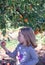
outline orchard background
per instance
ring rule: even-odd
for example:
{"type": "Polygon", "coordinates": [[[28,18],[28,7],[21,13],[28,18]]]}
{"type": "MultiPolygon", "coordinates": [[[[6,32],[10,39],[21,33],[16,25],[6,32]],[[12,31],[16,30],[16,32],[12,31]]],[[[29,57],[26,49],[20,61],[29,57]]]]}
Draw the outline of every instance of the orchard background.
{"type": "MultiPolygon", "coordinates": [[[[0,42],[3,40],[7,41],[6,42],[6,47],[12,52],[16,47],[18,43],[17,36],[18,36],[18,32],[21,27],[27,26],[32,27],[32,28],[34,31],[36,38],[37,42],[36,40],[37,46],[37,48],[35,49],[39,56],[39,59],[40,61],[38,65],[42,65],[45,64],[45,0],[0,0],[0,42]]],[[[0,45],[0,59],[7,58],[9,57],[5,54],[5,52],[1,47],[0,45]]]]}

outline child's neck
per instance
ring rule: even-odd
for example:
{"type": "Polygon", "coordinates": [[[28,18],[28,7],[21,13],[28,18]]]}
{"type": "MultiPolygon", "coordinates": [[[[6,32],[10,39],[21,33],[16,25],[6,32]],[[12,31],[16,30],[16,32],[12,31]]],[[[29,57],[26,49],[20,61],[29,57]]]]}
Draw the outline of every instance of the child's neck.
{"type": "Polygon", "coordinates": [[[23,44],[25,47],[27,43],[25,42],[23,42],[23,44]]]}

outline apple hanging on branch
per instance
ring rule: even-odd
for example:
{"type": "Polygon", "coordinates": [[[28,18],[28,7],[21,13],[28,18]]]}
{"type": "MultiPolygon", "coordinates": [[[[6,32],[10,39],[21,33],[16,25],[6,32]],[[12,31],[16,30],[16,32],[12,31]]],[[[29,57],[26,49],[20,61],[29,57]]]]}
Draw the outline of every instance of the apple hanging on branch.
{"type": "Polygon", "coordinates": [[[6,44],[6,42],[4,40],[0,42],[1,47],[2,46],[5,46],[6,44]]]}
{"type": "Polygon", "coordinates": [[[30,4],[30,8],[32,11],[32,4],[30,4]]]}
{"type": "Polygon", "coordinates": [[[22,14],[21,16],[20,14],[20,18],[23,18],[22,14]]]}
{"type": "Polygon", "coordinates": [[[28,19],[26,18],[25,17],[24,22],[28,22],[28,19]]]}

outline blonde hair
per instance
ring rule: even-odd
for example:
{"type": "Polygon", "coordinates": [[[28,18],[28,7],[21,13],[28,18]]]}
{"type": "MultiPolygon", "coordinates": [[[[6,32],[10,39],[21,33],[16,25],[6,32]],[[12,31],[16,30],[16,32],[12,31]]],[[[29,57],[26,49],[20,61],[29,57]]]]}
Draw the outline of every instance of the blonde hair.
{"type": "Polygon", "coordinates": [[[33,28],[27,27],[25,27],[20,29],[22,34],[23,34],[25,39],[27,43],[27,47],[28,46],[32,45],[34,47],[38,46],[36,44],[36,40],[34,32],[32,29],[33,28]]]}

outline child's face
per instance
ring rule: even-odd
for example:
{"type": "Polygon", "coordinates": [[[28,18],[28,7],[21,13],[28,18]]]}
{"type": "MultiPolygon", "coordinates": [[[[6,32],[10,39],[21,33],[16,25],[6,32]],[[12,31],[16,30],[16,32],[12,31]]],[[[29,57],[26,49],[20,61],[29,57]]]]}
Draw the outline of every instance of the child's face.
{"type": "Polygon", "coordinates": [[[22,33],[20,32],[19,31],[18,40],[20,43],[24,43],[25,41],[25,39],[22,33]]]}

